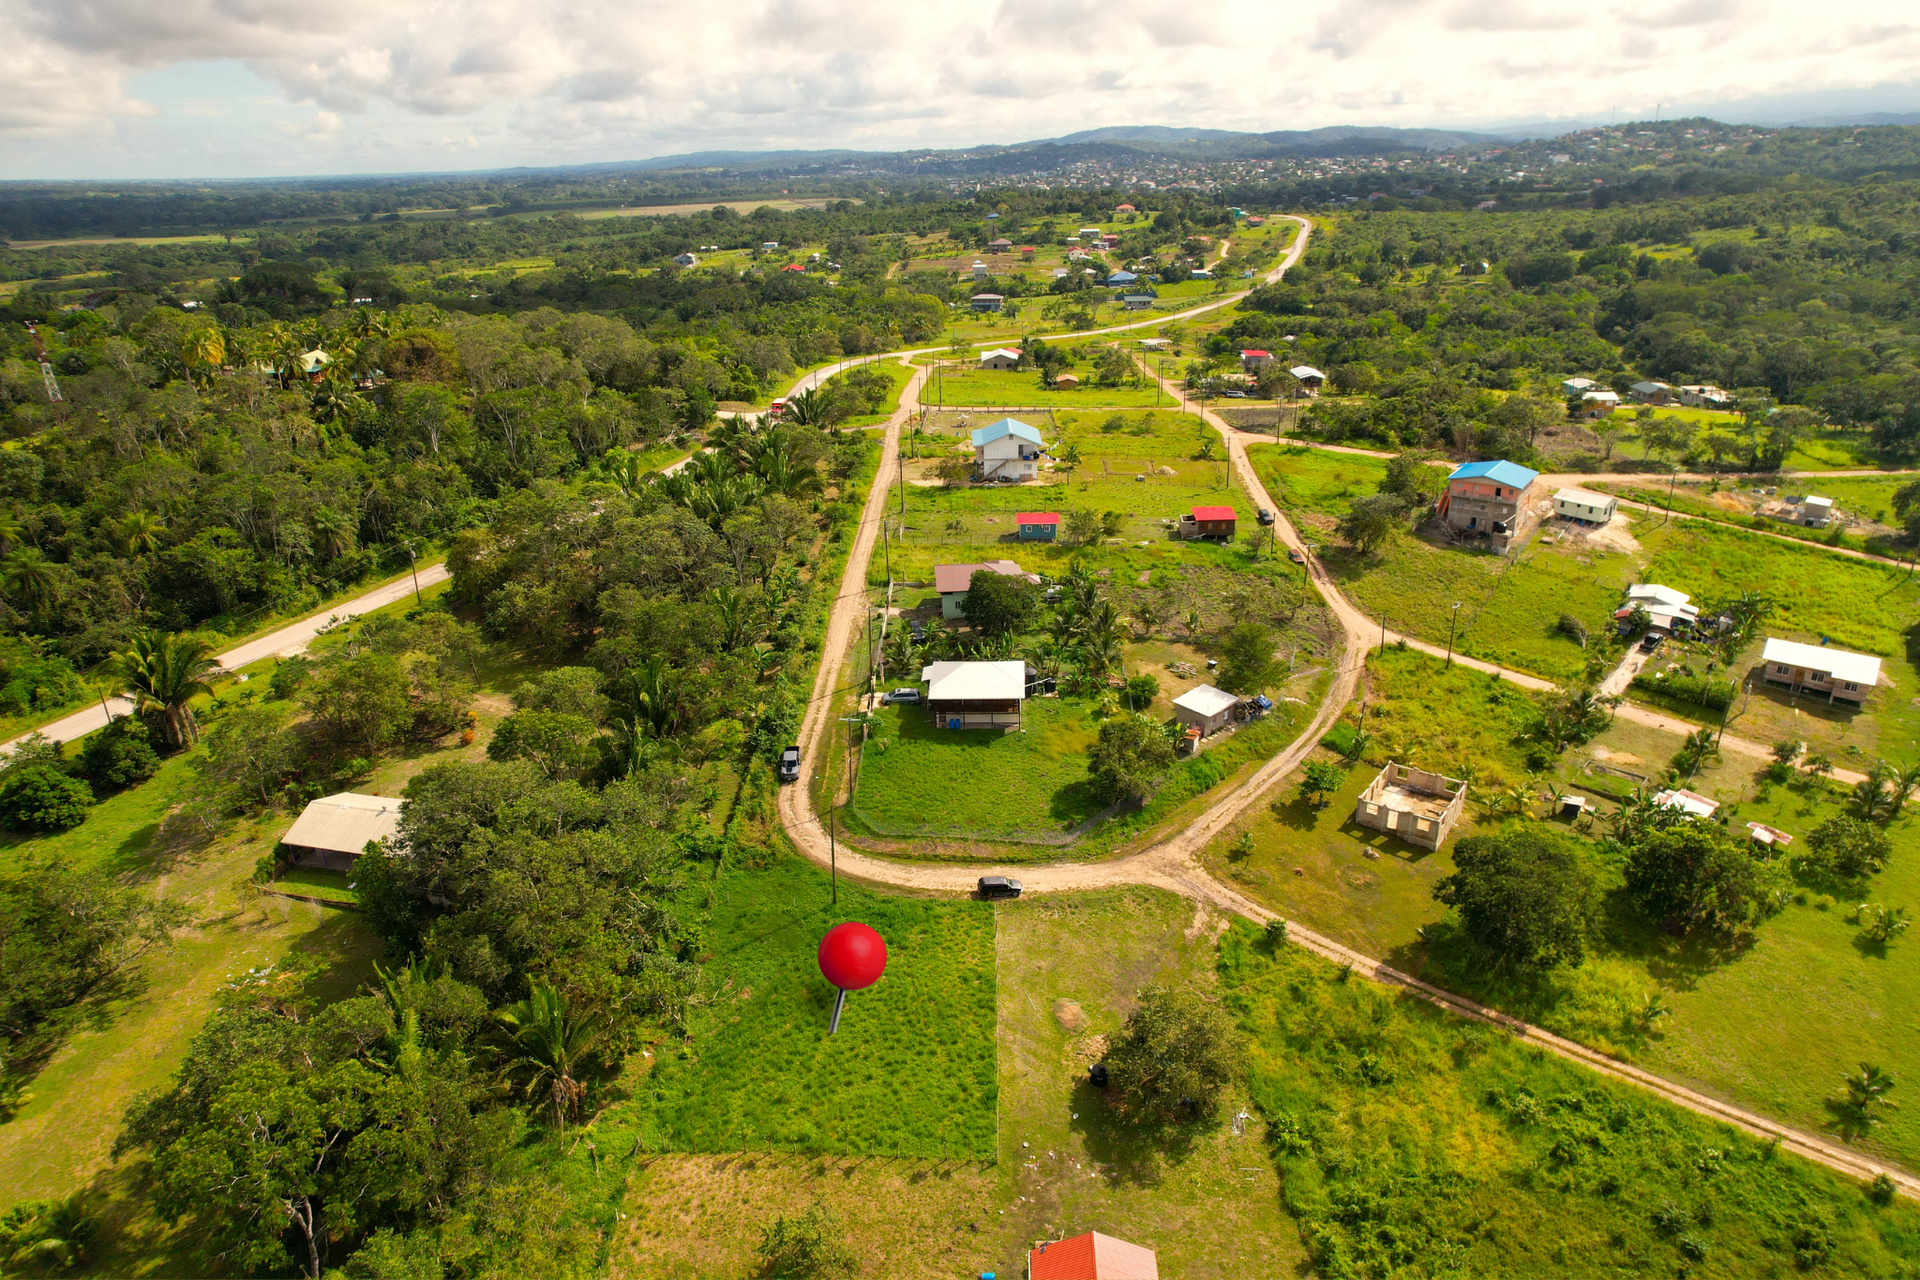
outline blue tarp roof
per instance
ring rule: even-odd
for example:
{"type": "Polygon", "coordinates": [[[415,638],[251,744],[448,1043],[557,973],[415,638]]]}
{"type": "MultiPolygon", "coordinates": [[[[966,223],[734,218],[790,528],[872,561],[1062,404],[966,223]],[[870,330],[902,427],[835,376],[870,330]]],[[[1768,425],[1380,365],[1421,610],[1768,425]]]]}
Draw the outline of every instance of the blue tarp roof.
{"type": "Polygon", "coordinates": [[[1538,477],[1538,472],[1504,460],[1475,462],[1463,465],[1450,474],[1450,480],[1481,478],[1489,479],[1498,484],[1523,490],[1538,477]]]}
{"type": "Polygon", "coordinates": [[[1015,419],[1005,418],[973,431],[970,436],[973,447],[978,447],[1011,434],[1037,445],[1044,445],[1044,440],[1037,428],[1015,419]]]}

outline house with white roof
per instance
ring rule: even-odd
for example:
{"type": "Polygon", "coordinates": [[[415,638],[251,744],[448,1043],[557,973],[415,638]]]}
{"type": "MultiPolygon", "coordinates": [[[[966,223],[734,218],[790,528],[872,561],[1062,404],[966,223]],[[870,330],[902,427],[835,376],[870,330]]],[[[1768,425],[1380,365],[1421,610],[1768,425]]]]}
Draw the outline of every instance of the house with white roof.
{"type": "Polygon", "coordinates": [[[1307,395],[1316,396],[1324,384],[1326,375],[1315,367],[1304,365],[1293,366],[1289,371],[1293,377],[1300,382],[1307,395]]]}
{"type": "Polygon", "coordinates": [[[698,265],[699,259],[693,252],[687,251],[676,255],[672,260],[676,265],[686,269],[698,265]]]}
{"type": "Polygon", "coordinates": [[[1860,706],[1879,681],[1881,662],[1879,658],[1818,645],[1769,638],[1764,647],[1761,666],[1763,678],[1770,684],[1800,694],[1825,695],[1829,702],[1844,701],[1860,706]]]}
{"type": "Polygon", "coordinates": [[[1583,377],[1574,377],[1563,380],[1560,386],[1561,394],[1567,397],[1580,396],[1587,392],[1601,389],[1599,384],[1595,380],[1583,377]]]}
{"type": "Polygon", "coordinates": [[[1566,487],[1557,490],[1553,496],[1554,514],[1565,519],[1577,520],[1587,524],[1604,525],[1611,521],[1617,512],[1618,497],[1575,487],[1566,487]]]}
{"type": "Polygon", "coordinates": [[[1226,727],[1231,712],[1240,700],[1234,695],[1207,684],[1201,684],[1174,699],[1173,704],[1176,721],[1183,725],[1198,729],[1202,737],[1210,735],[1226,727]]]}
{"type": "Polygon", "coordinates": [[[1618,409],[1620,402],[1619,394],[1608,389],[1584,392],[1581,397],[1582,412],[1588,416],[1595,418],[1608,416],[1618,409]]]}
{"type": "Polygon", "coordinates": [[[951,729],[997,728],[1018,729],[1022,723],[1022,704],[1027,692],[1026,663],[1018,661],[945,661],[929,664],[921,671],[920,680],[928,685],[927,702],[934,724],[951,729]]]}
{"type": "Polygon", "coordinates": [[[1833,499],[1817,495],[1808,494],[1800,500],[1798,523],[1805,527],[1814,528],[1825,528],[1830,521],[1833,507],[1833,499]]]}
{"type": "Polygon", "coordinates": [[[1668,633],[1692,627],[1698,620],[1698,607],[1691,605],[1689,594],[1658,584],[1633,584],[1628,587],[1625,602],[1615,613],[1624,632],[1628,627],[1628,622],[1636,608],[1644,610],[1649,617],[1651,630],[1668,633]]]}
{"type": "Polygon", "coordinates": [[[1676,810],[1690,817],[1709,820],[1713,817],[1719,806],[1717,801],[1686,789],[1671,789],[1658,792],[1653,799],[1653,804],[1657,807],[1676,810]]]}
{"type": "Polygon", "coordinates": [[[1004,371],[1016,369],[1021,359],[1021,351],[1003,348],[984,352],[980,358],[979,369],[1004,371]]]}
{"type": "Polygon", "coordinates": [[[1005,418],[970,433],[978,478],[984,481],[1022,481],[1036,478],[1038,461],[1046,447],[1039,430],[1031,425],[1012,418],[1005,418]]]}

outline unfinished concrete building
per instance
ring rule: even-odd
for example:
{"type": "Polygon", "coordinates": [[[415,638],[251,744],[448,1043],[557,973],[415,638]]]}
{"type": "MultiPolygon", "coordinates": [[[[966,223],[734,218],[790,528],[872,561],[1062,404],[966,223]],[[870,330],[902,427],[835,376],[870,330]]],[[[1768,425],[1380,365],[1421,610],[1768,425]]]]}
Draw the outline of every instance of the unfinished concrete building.
{"type": "Polygon", "coordinates": [[[1356,800],[1355,821],[1363,827],[1388,832],[1406,843],[1433,850],[1440,847],[1461,815],[1466,799],[1466,783],[1413,767],[1389,762],[1356,800]]]}

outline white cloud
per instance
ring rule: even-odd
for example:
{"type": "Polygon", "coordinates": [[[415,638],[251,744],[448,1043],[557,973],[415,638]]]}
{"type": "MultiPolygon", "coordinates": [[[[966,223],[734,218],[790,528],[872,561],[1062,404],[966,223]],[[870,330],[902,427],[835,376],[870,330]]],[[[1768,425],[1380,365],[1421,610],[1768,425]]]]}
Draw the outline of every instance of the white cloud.
{"type": "MultiPolygon", "coordinates": [[[[24,143],[97,145],[96,156],[150,153],[129,82],[146,72],[195,64],[242,63],[308,117],[258,113],[258,88],[225,97],[232,121],[294,122],[298,136],[326,140],[330,157],[386,146],[401,163],[430,167],[439,135],[474,138],[487,160],[503,164],[627,157],[706,148],[958,145],[1036,137],[1109,123],[1155,123],[1267,130],[1339,123],[1424,124],[1644,109],[1655,102],[1726,100],[1784,84],[1802,91],[1838,90],[1920,77],[1920,37],[1907,0],[1841,0],[1813,15],[1785,0],[1603,0],[1578,8],[1551,0],[1323,0],[1290,9],[1255,0],[1031,1],[928,0],[914,7],[863,0],[749,0],[723,4],[657,0],[327,0],[0,0],[0,135],[24,143]]],[[[198,150],[223,101],[216,93],[160,108],[182,154],[198,150]]],[[[9,171],[57,149],[33,145],[0,162],[9,171]]]]}

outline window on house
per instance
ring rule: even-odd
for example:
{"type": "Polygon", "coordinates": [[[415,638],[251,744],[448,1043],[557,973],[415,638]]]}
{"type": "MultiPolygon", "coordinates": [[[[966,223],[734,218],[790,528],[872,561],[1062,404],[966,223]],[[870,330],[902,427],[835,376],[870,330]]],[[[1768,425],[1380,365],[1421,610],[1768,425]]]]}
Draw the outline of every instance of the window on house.
{"type": "Polygon", "coordinates": [[[1847,681],[1849,682],[1844,682],[1844,688],[1848,691],[1859,691],[1859,686],[1857,682],[1847,681]]]}
{"type": "Polygon", "coordinates": [[[1779,665],[1777,664],[1775,669],[1777,674],[1785,675],[1790,674],[1790,668],[1786,665],[1779,665]]]}
{"type": "Polygon", "coordinates": [[[1818,671],[1809,673],[1809,679],[1814,682],[1825,682],[1827,678],[1826,674],[1818,671]]]}

